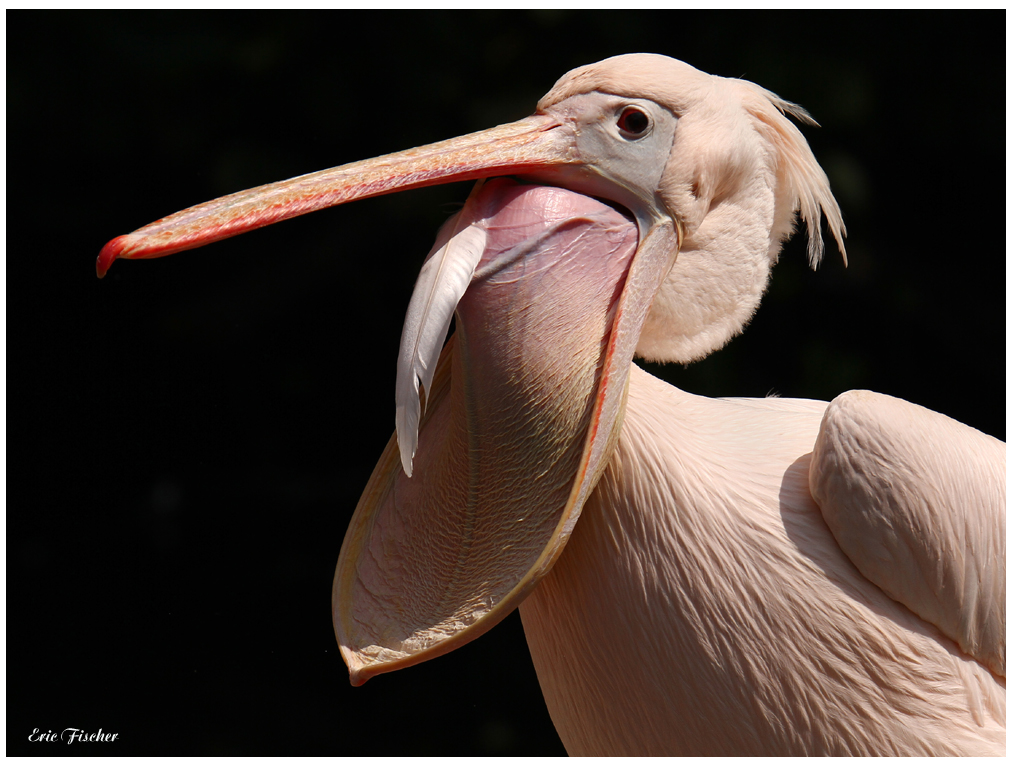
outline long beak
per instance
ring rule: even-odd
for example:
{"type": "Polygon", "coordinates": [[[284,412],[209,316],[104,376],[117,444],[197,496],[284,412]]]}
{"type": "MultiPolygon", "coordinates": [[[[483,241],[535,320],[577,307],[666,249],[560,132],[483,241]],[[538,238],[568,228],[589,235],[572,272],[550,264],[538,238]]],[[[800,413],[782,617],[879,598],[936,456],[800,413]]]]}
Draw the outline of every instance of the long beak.
{"type": "Polygon", "coordinates": [[[442,183],[535,171],[577,162],[570,130],[548,115],[535,115],[519,121],[418,148],[361,161],[246,190],[183,210],[107,243],[96,260],[97,276],[102,279],[114,260],[156,258],[199,247],[296,216],[359,199],[442,183]]]}

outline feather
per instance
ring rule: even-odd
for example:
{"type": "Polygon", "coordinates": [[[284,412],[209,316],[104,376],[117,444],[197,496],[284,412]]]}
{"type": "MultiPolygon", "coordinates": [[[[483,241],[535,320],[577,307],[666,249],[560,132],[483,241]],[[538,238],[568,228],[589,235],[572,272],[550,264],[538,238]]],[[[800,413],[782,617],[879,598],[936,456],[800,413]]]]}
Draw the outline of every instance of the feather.
{"type": "Polygon", "coordinates": [[[419,383],[428,394],[438,358],[457,304],[467,289],[484,250],[487,237],[485,230],[473,221],[461,230],[473,209],[472,201],[483,183],[479,180],[459,214],[448,221],[419,274],[408,308],[402,332],[397,368],[395,424],[402,465],[406,475],[411,478],[413,457],[417,446],[419,421],[421,413],[419,383]]]}

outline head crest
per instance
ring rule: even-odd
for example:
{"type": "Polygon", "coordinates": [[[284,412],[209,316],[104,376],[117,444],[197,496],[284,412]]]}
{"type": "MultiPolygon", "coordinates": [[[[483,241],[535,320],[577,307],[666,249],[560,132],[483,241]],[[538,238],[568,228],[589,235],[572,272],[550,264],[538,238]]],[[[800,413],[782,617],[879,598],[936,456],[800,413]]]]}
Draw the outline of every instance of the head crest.
{"type": "Polygon", "coordinates": [[[818,126],[806,110],[752,83],[740,79],[737,83],[746,90],[743,103],[757,130],[775,150],[776,172],[782,184],[782,192],[807,224],[809,241],[808,254],[810,265],[815,268],[821,259],[824,248],[820,225],[821,213],[825,213],[828,224],[846,264],[847,258],[843,239],[847,234],[841,211],[831,191],[828,178],[816,160],[806,140],[797,127],[787,118],[787,114],[806,124],[818,126]]]}

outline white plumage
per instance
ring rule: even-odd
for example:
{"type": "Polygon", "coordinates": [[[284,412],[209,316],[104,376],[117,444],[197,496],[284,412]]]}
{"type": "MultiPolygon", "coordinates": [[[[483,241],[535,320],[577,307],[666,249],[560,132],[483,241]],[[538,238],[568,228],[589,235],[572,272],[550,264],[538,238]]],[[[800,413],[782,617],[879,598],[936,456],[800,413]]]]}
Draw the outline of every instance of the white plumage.
{"type": "MultiPolygon", "coordinates": [[[[886,409],[911,405],[871,393],[850,393],[831,403],[797,400],[714,400],[686,394],[634,367],[619,445],[558,563],[521,607],[526,634],[553,719],[572,755],[1001,755],[1005,748],[1005,679],[961,652],[949,637],[885,594],[836,545],[808,486],[844,480],[822,446],[849,397],[861,396],[886,409]]],[[[959,429],[998,466],[1004,461],[1004,445],[948,419],[945,428],[959,429]]],[[[960,512],[960,484],[933,482],[939,495],[936,513],[960,512]]],[[[978,529],[988,538],[1004,538],[1004,495],[980,512],[1002,522],[978,529]]],[[[892,583],[925,581],[919,565],[891,565],[887,577],[892,583]]],[[[1000,555],[979,554],[990,563],[986,579],[1004,582],[1004,549],[1000,555]]],[[[837,506],[861,505],[858,492],[846,487],[834,494],[837,506]]],[[[1004,623],[1004,584],[987,602],[1004,623]]],[[[990,646],[1004,654],[1004,628],[990,646]]],[[[948,531],[944,524],[924,529],[926,537],[948,531]]],[[[872,535],[860,534],[859,549],[875,543],[872,535]]],[[[846,468],[863,473],[859,460],[846,468]]],[[[923,421],[919,435],[931,437],[923,421]]]]}

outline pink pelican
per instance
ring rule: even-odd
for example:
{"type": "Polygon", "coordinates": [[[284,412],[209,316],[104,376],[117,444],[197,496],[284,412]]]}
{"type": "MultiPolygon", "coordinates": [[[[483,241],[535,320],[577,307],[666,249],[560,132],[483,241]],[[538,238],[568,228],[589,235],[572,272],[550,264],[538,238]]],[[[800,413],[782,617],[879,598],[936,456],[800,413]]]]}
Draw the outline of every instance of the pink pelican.
{"type": "Polygon", "coordinates": [[[1005,741],[1005,446],[1001,442],[914,403],[856,390],[831,401],[704,398],[686,394],[634,366],[632,357],[687,363],[718,349],[743,328],[757,307],[773,264],[798,215],[807,223],[811,264],[822,256],[821,215],[843,251],[844,225],[826,177],[788,114],[807,122],[806,112],[749,82],[712,76],[663,56],[639,54],[613,58],[569,72],[541,101],[534,116],[482,132],[245,191],[182,211],[108,243],[97,260],[101,276],[115,258],[140,259],[172,254],[345,201],[453,180],[516,177],[478,183],[461,211],[444,226],[420,276],[406,317],[398,366],[396,431],[363,493],[342,548],[334,584],[334,624],[353,684],[448,652],[485,632],[518,606],[542,689],[559,734],[571,754],[762,754],[1004,754],[1005,741]],[[457,333],[442,346],[454,313],[457,333]]]}

